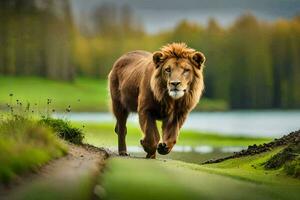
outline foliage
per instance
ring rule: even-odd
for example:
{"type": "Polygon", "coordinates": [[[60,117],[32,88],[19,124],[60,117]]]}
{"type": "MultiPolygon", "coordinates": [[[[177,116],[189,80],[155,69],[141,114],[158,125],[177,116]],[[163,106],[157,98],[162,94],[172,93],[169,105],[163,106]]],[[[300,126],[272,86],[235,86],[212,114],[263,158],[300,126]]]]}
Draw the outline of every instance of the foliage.
{"type": "Polygon", "coordinates": [[[41,124],[47,125],[47,126],[51,127],[56,134],[61,138],[72,143],[77,144],[82,144],[82,143],[84,136],[82,130],[78,128],[73,127],[68,121],[60,119],[56,119],[49,117],[47,117],[40,120],[41,124]]]}
{"type": "Polygon", "coordinates": [[[56,136],[51,129],[44,125],[33,120],[15,115],[17,116],[1,117],[0,120],[0,164],[0,182],[6,183],[20,174],[36,169],[52,159],[64,155],[66,152],[66,147],[56,136]]]}
{"type": "Polygon", "coordinates": [[[227,28],[221,27],[215,19],[210,20],[207,27],[186,21],[182,21],[174,29],[156,34],[147,35],[146,33],[134,36],[128,35],[122,37],[113,34],[97,36],[90,38],[84,36],[84,34],[77,33],[75,39],[81,41],[76,47],[78,51],[77,59],[76,63],[82,74],[91,75],[95,75],[98,77],[106,77],[114,61],[125,52],[137,49],[144,49],[151,52],[155,51],[168,42],[181,41],[185,42],[190,46],[203,52],[207,58],[205,73],[205,81],[206,87],[204,97],[221,100],[228,102],[230,108],[299,108],[300,98],[298,88],[300,77],[299,78],[300,63],[298,58],[300,45],[297,35],[298,35],[300,28],[299,16],[289,20],[282,19],[271,23],[257,20],[252,14],[245,14],[238,18],[234,24],[227,28]],[[84,64],[88,61],[88,65],[84,64]]]}
{"type": "Polygon", "coordinates": [[[0,6],[0,40],[1,44],[0,53],[0,74],[15,75],[28,74],[63,80],[72,80],[74,77],[74,70],[72,62],[73,26],[70,3],[68,0],[62,0],[58,3],[53,0],[33,1],[7,0],[2,0],[0,6]]]}
{"type": "MultiPolygon", "coordinates": [[[[63,80],[73,80],[75,75],[87,76],[101,78],[106,78],[115,60],[126,52],[138,49],[142,49],[152,52],[158,50],[161,46],[171,42],[184,42],[194,48],[203,52],[207,58],[205,73],[205,80],[206,88],[204,96],[209,99],[215,99],[226,103],[225,107],[240,109],[241,108],[255,109],[266,108],[300,108],[300,91],[298,87],[300,83],[300,62],[299,58],[300,50],[300,16],[289,19],[281,19],[270,23],[256,19],[252,14],[245,14],[241,16],[229,27],[221,27],[216,20],[212,19],[204,26],[184,20],[172,29],[153,34],[149,34],[144,31],[141,25],[132,13],[131,8],[125,5],[119,9],[110,3],[105,3],[94,9],[91,15],[92,27],[81,24],[74,27],[70,13],[70,2],[65,0],[60,4],[56,4],[54,0],[45,0],[45,4],[41,7],[34,1],[22,4],[16,4],[17,0],[5,0],[0,6],[0,41],[2,45],[0,52],[0,74],[9,75],[34,75],[63,80]],[[93,29],[92,33],[89,29],[93,29]]],[[[224,105],[219,104],[223,109],[224,105]]]]}

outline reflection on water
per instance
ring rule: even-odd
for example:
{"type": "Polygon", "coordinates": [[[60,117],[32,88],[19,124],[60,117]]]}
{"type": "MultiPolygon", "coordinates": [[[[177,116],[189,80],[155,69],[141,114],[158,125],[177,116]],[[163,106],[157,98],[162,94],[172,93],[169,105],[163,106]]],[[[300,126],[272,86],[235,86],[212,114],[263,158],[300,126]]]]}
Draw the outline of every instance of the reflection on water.
{"type": "MultiPolygon", "coordinates": [[[[278,137],[293,131],[300,129],[300,111],[231,111],[229,112],[197,112],[191,113],[185,123],[183,128],[201,131],[216,132],[221,134],[234,135],[240,135],[260,137],[278,137]]],[[[70,120],[79,121],[97,122],[102,123],[115,121],[113,117],[110,113],[70,113],[66,114],[56,114],[55,116],[59,118],[66,118],[70,120]]],[[[138,118],[136,114],[131,114],[128,121],[137,125],[138,125],[138,118]]]]}

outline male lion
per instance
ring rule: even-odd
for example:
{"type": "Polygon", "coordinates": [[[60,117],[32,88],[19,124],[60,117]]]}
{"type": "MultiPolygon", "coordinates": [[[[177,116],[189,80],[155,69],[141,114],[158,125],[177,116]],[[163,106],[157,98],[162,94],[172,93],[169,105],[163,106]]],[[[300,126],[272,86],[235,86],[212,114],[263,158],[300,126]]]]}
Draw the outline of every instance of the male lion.
{"type": "Polygon", "coordinates": [[[140,142],[147,154],[147,158],[156,158],[156,150],[163,155],[168,154],[176,143],[179,132],[188,114],[196,105],[200,99],[204,87],[203,76],[203,65],[205,61],[205,57],[202,53],[188,47],[183,43],[173,43],[162,47],[159,51],[152,53],[144,51],[135,51],[127,53],[119,58],[114,64],[109,76],[109,85],[112,102],[112,110],[117,120],[115,131],[118,136],[118,147],[119,155],[126,156],[127,152],[125,138],[127,133],[126,124],[127,118],[130,112],[137,112],[139,117],[139,121],[144,137],[140,142]],[[163,134],[161,143],[159,143],[160,137],[156,124],[156,120],[162,120],[162,130],[163,134]]]}

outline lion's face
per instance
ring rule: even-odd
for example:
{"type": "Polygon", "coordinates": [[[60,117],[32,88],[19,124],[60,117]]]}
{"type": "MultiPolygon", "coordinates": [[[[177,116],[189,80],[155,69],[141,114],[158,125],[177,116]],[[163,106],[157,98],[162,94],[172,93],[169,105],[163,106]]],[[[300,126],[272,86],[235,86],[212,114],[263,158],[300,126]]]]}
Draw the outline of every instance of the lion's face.
{"type": "Polygon", "coordinates": [[[169,96],[175,100],[180,98],[184,96],[184,94],[188,92],[190,83],[191,83],[193,79],[194,73],[192,65],[189,60],[185,59],[181,59],[171,58],[166,61],[166,62],[162,67],[162,77],[166,84],[169,96]]]}
{"type": "Polygon", "coordinates": [[[154,52],[153,57],[154,63],[156,64],[157,68],[160,72],[161,79],[164,83],[169,96],[175,100],[182,98],[185,94],[189,92],[190,86],[197,72],[201,71],[203,62],[204,63],[205,59],[204,55],[199,52],[194,52],[186,58],[177,58],[173,57],[169,58],[165,56],[162,52],[154,52]]]}

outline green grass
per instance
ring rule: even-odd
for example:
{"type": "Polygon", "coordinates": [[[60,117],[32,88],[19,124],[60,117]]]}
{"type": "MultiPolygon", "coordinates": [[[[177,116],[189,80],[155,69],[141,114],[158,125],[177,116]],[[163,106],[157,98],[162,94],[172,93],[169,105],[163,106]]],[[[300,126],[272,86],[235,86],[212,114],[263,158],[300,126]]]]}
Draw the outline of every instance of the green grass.
{"type": "MultiPolygon", "coordinates": [[[[182,129],[179,138],[177,145],[188,145],[193,147],[201,145],[207,145],[215,147],[234,146],[247,146],[253,144],[260,144],[268,142],[272,139],[268,138],[263,138],[241,137],[220,135],[217,133],[210,133],[193,131],[182,129]]],[[[86,133],[85,138],[85,142],[92,144],[96,146],[104,147],[108,147],[117,146],[117,136],[114,132],[114,124],[110,123],[84,123],[85,128],[83,129],[86,133]]],[[[132,146],[139,146],[140,144],[139,142],[142,137],[142,134],[139,127],[128,123],[127,128],[127,138],[126,136],[127,145],[132,146]]],[[[75,123],[76,126],[83,125],[80,123],[75,123]]]]}
{"type": "MultiPolygon", "coordinates": [[[[246,137],[224,136],[219,135],[216,133],[209,133],[192,131],[182,129],[179,140],[176,145],[196,147],[196,146],[207,145],[211,146],[214,148],[219,148],[229,146],[246,146],[251,145],[255,143],[260,144],[271,141],[271,138],[252,138],[246,137]]],[[[116,150],[117,142],[117,136],[114,132],[114,124],[86,123],[84,128],[85,134],[85,142],[94,145],[94,146],[110,148],[114,147],[116,150]]],[[[221,152],[216,149],[216,151],[204,154],[195,152],[177,152],[173,151],[167,155],[161,155],[157,154],[158,158],[167,159],[172,159],[179,160],[191,163],[195,163],[199,164],[203,162],[208,160],[222,157],[231,155],[231,153],[221,152]]],[[[126,139],[128,146],[141,146],[139,141],[142,137],[142,132],[141,134],[140,128],[135,125],[128,123],[128,133],[126,139]]],[[[130,152],[131,156],[145,157],[145,153],[143,152],[138,153],[134,152],[130,152]]],[[[79,126],[83,124],[80,123],[75,123],[75,126],[79,126]]]]}
{"type": "Polygon", "coordinates": [[[273,185],[266,182],[258,183],[240,178],[239,175],[223,174],[219,172],[214,172],[212,164],[209,169],[205,166],[170,160],[152,160],[138,159],[112,158],[108,163],[107,168],[104,174],[100,179],[104,190],[98,195],[106,199],[123,200],[130,199],[147,199],[151,200],[160,199],[246,199],[296,199],[300,193],[299,188],[300,182],[296,180],[287,178],[281,179],[271,174],[267,176],[263,174],[256,175],[261,179],[274,179],[273,185]]]}
{"type": "MultiPolygon", "coordinates": [[[[179,156],[175,153],[176,156],[165,156],[155,160],[145,160],[142,155],[136,158],[126,158],[114,157],[109,160],[104,174],[99,178],[99,182],[103,188],[97,192],[98,196],[104,199],[146,199],[209,199],[296,199],[300,194],[299,188],[300,184],[299,180],[286,175],[283,169],[271,170],[265,170],[262,164],[282,149],[276,149],[272,151],[251,157],[245,157],[229,160],[218,164],[198,165],[196,159],[200,159],[199,154],[191,156],[190,153],[183,153],[179,156]],[[165,158],[171,158],[188,161],[189,163],[165,158]],[[179,158],[181,155],[184,159],[179,158]]],[[[264,138],[251,138],[243,137],[223,136],[211,133],[201,133],[193,131],[183,130],[177,145],[189,145],[193,146],[202,145],[211,145],[215,147],[230,146],[246,146],[254,143],[259,144],[270,141],[272,139],[264,138]]],[[[104,146],[108,147],[117,145],[117,138],[113,130],[113,124],[96,124],[90,123],[85,125],[86,134],[86,141],[97,146],[104,146]]],[[[139,140],[141,136],[139,128],[129,124],[127,141],[128,145],[139,145],[139,140]]],[[[210,153],[206,159],[212,158],[210,153]]]]}
{"type": "Polygon", "coordinates": [[[54,158],[60,157],[66,153],[66,147],[58,138],[49,127],[41,124],[36,121],[20,117],[6,118],[0,118],[0,165],[0,183],[7,183],[13,179],[18,175],[38,168],[46,163],[50,160],[54,158]]]}
{"type": "Polygon", "coordinates": [[[50,80],[34,77],[5,77],[1,76],[0,79],[1,90],[0,97],[0,105],[4,106],[6,103],[10,103],[10,99],[9,94],[13,94],[13,100],[17,99],[23,102],[30,102],[32,105],[37,104],[36,109],[41,112],[45,112],[47,105],[47,99],[52,99],[51,107],[58,111],[64,111],[70,105],[72,111],[106,111],[108,106],[107,105],[108,100],[107,81],[94,79],[80,78],[76,79],[73,83],[50,80]]]}
{"type": "MultiPolygon", "coordinates": [[[[1,93],[0,94],[0,109],[5,107],[6,103],[12,103],[9,94],[13,94],[13,101],[18,99],[24,103],[29,102],[33,105],[35,105],[35,110],[45,113],[47,106],[47,99],[53,99],[50,107],[55,109],[57,111],[65,111],[70,104],[72,111],[83,111],[87,112],[108,111],[109,103],[107,84],[107,80],[104,79],[78,78],[72,83],[33,77],[16,77],[0,76],[1,93]]],[[[202,99],[197,108],[197,110],[228,110],[228,104],[221,100],[202,99]]]]}
{"type": "Polygon", "coordinates": [[[268,160],[274,155],[280,151],[284,147],[280,147],[268,152],[264,153],[255,155],[232,159],[227,160],[220,163],[203,165],[202,164],[201,169],[207,170],[209,172],[221,174],[226,175],[233,177],[255,182],[258,183],[279,184],[280,186],[283,182],[287,185],[299,184],[300,187],[300,181],[285,174],[283,167],[275,170],[265,170],[264,164],[268,160]]]}

